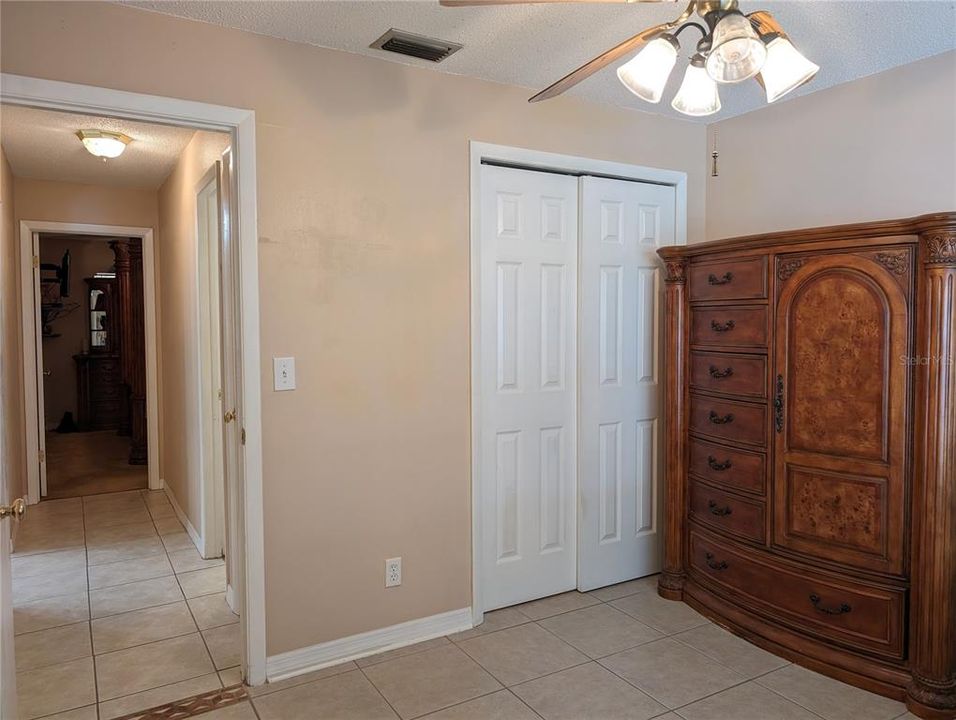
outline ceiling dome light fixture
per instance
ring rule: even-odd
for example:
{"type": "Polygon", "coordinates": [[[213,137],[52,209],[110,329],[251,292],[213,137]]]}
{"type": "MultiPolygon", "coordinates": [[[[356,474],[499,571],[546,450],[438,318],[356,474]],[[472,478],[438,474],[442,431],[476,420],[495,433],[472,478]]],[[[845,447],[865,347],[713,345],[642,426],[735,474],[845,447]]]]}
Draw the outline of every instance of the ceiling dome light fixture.
{"type": "Polygon", "coordinates": [[[97,157],[108,159],[119,157],[133,139],[125,134],[98,130],[80,130],[75,133],[89,153],[97,157]]]}
{"type": "MultiPolygon", "coordinates": [[[[738,0],[690,0],[683,12],[675,20],[645,29],[591,60],[532,97],[529,102],[537,102],[556,97],[607,66],[634,55],[617,69],[618,77],[628,90],[647,102],[659,104],[680,52],[679,35],[690,28],[696,29],[701,36],[672,107],[685,115],[704,116],[720,111],[720,101],[716,84],[734,84],[753,78],[764,88],[768,102],[773,102],[812,79],[820,69],[800,53],[770,13],[759,11],[744,15],[738,8],[738,0]],[[695,13],[703,20],[703,24],[690,20],[695,13]]],[[[442,5],[454,7],[473,5],[512,5],[520,2],[553,3],[567,0],[439,0],[442,5]]],[[[625,0],[630,3],[656,0],[625,0]]]]}

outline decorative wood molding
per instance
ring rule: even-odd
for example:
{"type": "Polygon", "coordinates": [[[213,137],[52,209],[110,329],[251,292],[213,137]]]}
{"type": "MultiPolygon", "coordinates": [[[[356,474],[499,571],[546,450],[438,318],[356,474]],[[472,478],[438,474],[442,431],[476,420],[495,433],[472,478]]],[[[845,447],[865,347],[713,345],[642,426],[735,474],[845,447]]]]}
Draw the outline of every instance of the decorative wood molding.
{"type": "Polygon", "coordinates": [[[876,260],[894,274],[898,276],[902,276],[906,274],[909,269],[909,253],[905,251],[886,253],[877,253],[876,260]]]}
{"type": "Polygon", "coordinates": [[[926,264],[956,265],[956,229],[945,229],[922,233],[921,238],[925,247],[925,260],[926,264]]]}
{"type": "Polygon", "coordinates": [[[686,276],[687,264],[685,259],[677,259],[675,260],[665,260],[665,282],[672,283],[678,283],[682,284],[686,282],[686,276]]]}
{"type": "Polygon", "coordinates": [[[805,258],[795,258],[791,259],[778,260],[777,273],[778,280],[784,281],[788,280],[797,270],[805,264],[806,260],[805,258]]]}

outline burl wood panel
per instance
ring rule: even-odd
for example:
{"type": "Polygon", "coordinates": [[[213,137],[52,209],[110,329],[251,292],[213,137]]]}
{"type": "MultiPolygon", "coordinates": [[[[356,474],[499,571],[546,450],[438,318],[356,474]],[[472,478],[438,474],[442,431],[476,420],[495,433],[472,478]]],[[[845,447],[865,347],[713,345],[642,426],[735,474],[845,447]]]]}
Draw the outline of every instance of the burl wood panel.
{"type": "Polygon", "coordinates": [[[760,543],[765,543],[765,511],[763,503],[734,496],[694,479],[690,485],[690,494],[689,509],[691,518],[719,532],[739,536],[745,539],[760,543]]]}
{"type": "Polygon", "coordinates": [[[898,270],[878,261],[871,252],[861,251],[810,256],[787,279],[779,281],[775,357],[776,372],[784,377],[780,430],[776,433],[774,484],[775,501],[774,544],[826,561],[901,576],[906,572],[904,525],[906,514],[906,436],[908,421],[906,357],[911,325],[910,302],[905,293],[909,275],[900,284],[898,270]]]}
{"type": "Polygon", "coordinates": [[[689,294],[691,302],[721,300],[763,299],[767,297],[767,256],[750,258],[741,258],[697,263],[691,264],[689,272],[689,294]]]}
{"type": "Polygon", "coordinates": [[[693,530],[691,534],[691,566],[710,582],[719,584],[736,594],[747,598],[756,608],[774,615],[804,631],[816,634],[827,641],[893,658],[903,657],[905,592],[828,576],[803,567],[780,562],[754,548],[744,553],[739,547],[693,530]]]}
{"type": "Polygon", "coordinates": [[[694,351],[690,356],[690,386],[695,389],[740,396],[751,399],[765,399],[767,384],[767,357],[760,355],[750,355],[694,351]]]}
{"type": "Polygon", "coordinates": [[[766,488],[766,478],[765,455],[760,452],[754,452],[710,442],[697,438],[689,438],[689,472],[710,482],[735,490],[763,496],[766,488]]]}
{"type": "Polygon", "coordinates": [[[800,536],[829,545],[839,545],[886,558],[886,479],[856,477],[818,471],[805,471],[791,467],[787,478],[788,514],[788,536],[800,536]]]}
{"type": "Polygon", "coordinates": [[[790,304],[788,381],[790,402],[788,428],[790,449],[879,460],[886,456],[886,424],[887,364],[898,359],[888,357],[888,301],[871,281],[856,272],[833,270],[820,273],[806,282],[790,304]]]}
{"type": "Polygon", "coordinates": [[[766,349],[768,338],[768,309],[764,306],[739,307],[727,306],[696,306],[691,311],[690,343],[694,346],[705,346],[724,349],[766,349]]]}

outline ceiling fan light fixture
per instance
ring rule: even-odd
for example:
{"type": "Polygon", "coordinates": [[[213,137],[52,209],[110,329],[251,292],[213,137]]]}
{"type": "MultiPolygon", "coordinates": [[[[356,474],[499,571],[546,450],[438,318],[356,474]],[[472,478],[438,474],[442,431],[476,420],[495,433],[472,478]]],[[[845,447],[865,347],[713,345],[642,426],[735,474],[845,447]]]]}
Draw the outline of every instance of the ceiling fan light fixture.
{"type": "Polygon", "coordinates": [[[75,133],[89,153],[97,157],[113,159],[120,156],[133,139],[125,134],[98,130],[80,130],[75,133]]]}
{"type": "Polygon", "coordinates": [[[633,93],[647,102],[658,103],[661,99],[665,87],[677,59],[679,45],[673,36],[666,34],[651,41],[632,59],[618,68],[617,73],[619,80],[633,93]]]}
{"type": "Polygon", "coordinates": [[[704,67],[705,59],[701,54],[696,54],[692,59],[685,73],[680,89],[671,104],[675,110],[689,116],[699,117],[711,115],[719,111],[721,107],[717,85],[709,75],[704,67]]]}
{"type": "Polygon", "coordinates": [[[761,71],[767,56],[767,49],[754,29],[749,19],[735,9],[724,14],[714,27],[711,48],[706,61],[706,70],[714,81],[725,84],[742,82],[753,77],[761,71]]]}
{"type": "Polygon", "coordinates": [[[797,50],[786,36],[780,35],[767,43],[767,59],[757,79],[766,91],[767,102],[771,103],[809,81],[816,75],[820,68],[797,50]]]}

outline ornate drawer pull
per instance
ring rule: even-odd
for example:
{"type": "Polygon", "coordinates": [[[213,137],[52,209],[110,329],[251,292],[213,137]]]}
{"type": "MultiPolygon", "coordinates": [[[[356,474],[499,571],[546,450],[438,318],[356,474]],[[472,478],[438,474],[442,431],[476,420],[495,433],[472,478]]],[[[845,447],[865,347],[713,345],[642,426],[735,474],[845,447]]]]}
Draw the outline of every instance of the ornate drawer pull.
{"type": "Polygon", "coordinates": [[[710,285],[717,286],[727,284],[731,282],[733,278],[733,274],[730,272],[726,272],[723,276],[719,278],[713,274],[708,275],[708,281],[710,285]]]}
{"type": "Polygon", "coordinates": [[[843,603],[837,608],[821,606],[821,598],[815,594],[811,594],[809,598],[814,608],[818,611],[828,615],[839,615],[851,612],[852,608],[849,604],[843,603]]]}
{"type": "Polygon", "coordinates": [[[727,470],[731,468],[732,464],[731,459],[728,459],[723,462],[718,462],[714,456],[708,456],[708,463],[711,469],[719,472],[727,470]]]}
{"type": "Polygon", "coordinates": [[[776,390],[774,402],[775,416],[775,428],[777,433],[782,433],[784,421],[784,383],[782,375],[778,375],[776,381],[776,390]]]}
{"type": "Polygon", "coordinates": [[[712,410],[709,415],[709,419],[711,423],[719,425],[732,423],[734,419],[734,415],[731,412],[723,416],[719,416],[716,412],[712,410]]]}
{"type": "Polygon", "coordinates": [[[721,371],[718,367],[711,365],[709,368],[709,373],[713,378],[717,379],[721,379],[729,377],[733,375],[733,368],[729,367],[721,371]]]}
{"type": "Polygon", "coordinates": [[[726,323],[722,324],[716,321],[717,320],[712,320],[711,325],[712,330],[716,332],[726,332],[735,329],[735,320],[728,320],[726,323]]]}
{"type": "Polygon", "coordinates": [[[706,564],[712,569],[718,571],[723,571],[728,569],[728,565],[726,561],[722,561],[718,562],[714,560],[714,554],[707,552],[709,553],[705,553],[706,564]]]}
{"type": "Polygon", "coordinates": [[[716,516],[723,517],[732,514],[732,508],[728,506],[723,507],[719,507],[715,501],[711,500],[708,503],[708,507],[711,513],[716,516]]]}

